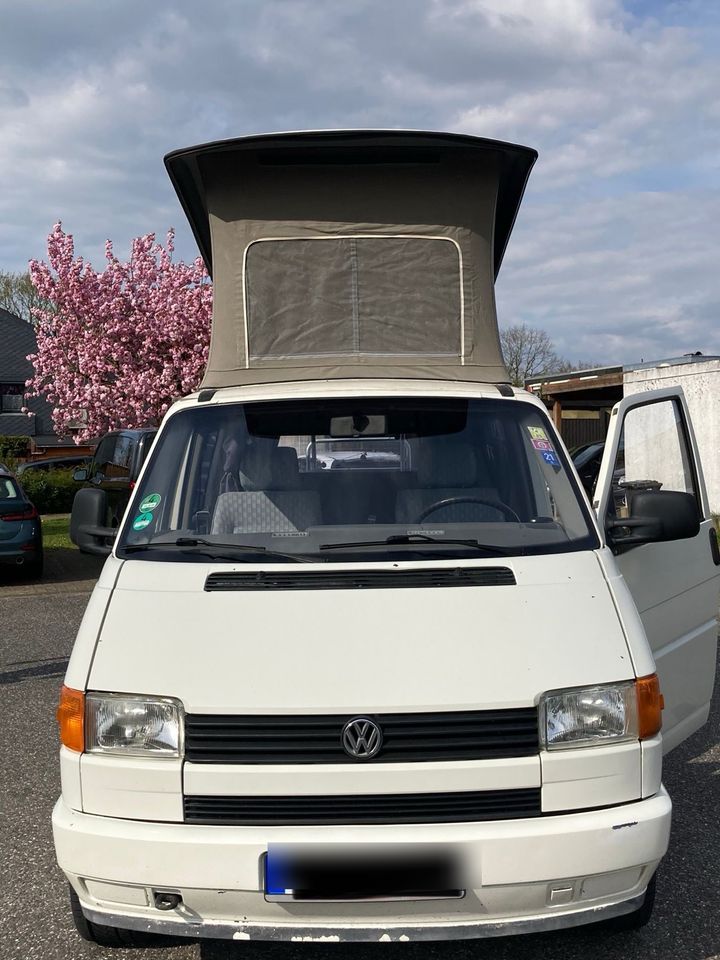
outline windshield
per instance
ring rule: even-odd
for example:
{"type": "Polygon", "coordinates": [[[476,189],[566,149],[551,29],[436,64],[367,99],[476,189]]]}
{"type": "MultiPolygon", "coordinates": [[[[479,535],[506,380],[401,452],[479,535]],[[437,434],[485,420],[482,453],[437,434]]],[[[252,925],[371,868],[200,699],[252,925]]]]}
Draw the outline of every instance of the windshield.
{"type": "Polygon", "coordinates": [[[584,448],[578,453],[573,454],[572,458],[575,465],[578,470],[584,467],[595,460],[600,462],[604,448],[604,442],[591,444],[584,448]]]}
{"type": "Polygon", "coordinates": [[[547,418],[532,404],[512,400],[375,397],[259,402],[200,406],[174,414],[163,430],[118,541],[117,555],[150,560],[250,562],[296,558],[319,560],[423,559],[559,552],[592,548],[598,545],[577,488],[567,472],[564,454],[556,447],[547,418]]]}

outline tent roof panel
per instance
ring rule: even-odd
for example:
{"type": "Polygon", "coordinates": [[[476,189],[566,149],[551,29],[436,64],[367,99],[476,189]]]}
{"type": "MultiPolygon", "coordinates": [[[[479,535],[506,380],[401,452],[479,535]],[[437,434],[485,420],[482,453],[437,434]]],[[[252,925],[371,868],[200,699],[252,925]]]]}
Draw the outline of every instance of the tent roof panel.
{"type": "Polygon", "coordinates": [[[268,163],[275,156],[281,163],[362,163],[364,157],[373,162],[407,162],[414,152],[420,161],[434,151],[472,150],[482,154],[492,153],[499,159],[499,178],[493,254],[494,272],[497,277],[531,169],[538,155],[533,148],[461,134],[397,130],[337,130],[263,134],[208,143],[172,151],[165,156],[164,162],[192,229],[204,262],[212,276],[213,268],[210,223],[206,193],[199,165],[200,160],[216,154],[249,152],[262,153],[268,163]]]}

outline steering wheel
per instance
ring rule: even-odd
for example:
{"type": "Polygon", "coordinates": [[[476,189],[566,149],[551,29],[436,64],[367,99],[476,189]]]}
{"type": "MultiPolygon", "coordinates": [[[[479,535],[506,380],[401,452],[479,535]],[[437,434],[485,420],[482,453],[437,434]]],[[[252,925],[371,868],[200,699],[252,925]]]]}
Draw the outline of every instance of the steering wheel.
{"type": "Polygon", "coordinates": [[[430,514],[442,508],[456,504],[469,503],[475,503],[485,505],[496,509],[515,522],[520,523],[522,522],[518,514],[508,505],[500,501],[495,501],[479,497],[471,496],[457,496],[436,501],[422,511],[418,517],[414,522],[419,523],[426,519],[430,514]]]}

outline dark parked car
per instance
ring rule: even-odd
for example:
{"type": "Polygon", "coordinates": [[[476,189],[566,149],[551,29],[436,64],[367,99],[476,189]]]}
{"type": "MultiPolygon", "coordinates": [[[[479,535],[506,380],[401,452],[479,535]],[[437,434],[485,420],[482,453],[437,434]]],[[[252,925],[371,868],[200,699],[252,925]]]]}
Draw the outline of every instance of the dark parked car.
{"type": "MultiPolygon", "coordinates": [[[[591,499],[593,495],[602,463],[605,446],[604,440],[594,443],[585,445],[573,451],[571,455],[582,484],[591,499]]],[[[616,462],[614,466],[612,483],[613,487],[613,493],[617,505],[626,501],[626,492],[632,485],[625,482],[624,442],[621,438],[616,462]]],[[[647,490],[649,481],[640,481],[640,488],[647,490]]]]}
{"type": "Polygon", "coordinates": [[[26,462],[17,467],[16,476],[21,476],[27,472],[47,472],[53,470],[73,470],[87,465],[92,460],[92,456],[83,455],[71,456],[47,458],[26,462]]]}
{"type": "Polygon", "coordinates": [[[581,481],[588,495],[592,496],[599,472],[602,460],[605,444],[604,440],[595,443],[585,444],[572,452],[572,459],[581,481]]]}
{"type": "Polygon", "coordinates": [[[140,430],[121,430],[108,433],[99,441],[89,466],[77,468],[73,475],[76,481],[83,483],[83,488],[76,493],[71,516],[70,535],[73,542],[84,552],[102,555],[108,554],[138,476],[157,432],[154,427],[140,430]]]}
{"type": "Polygon", "coordinates": [[[41,521],[37,510],[27,497],[16,478],[6,470],[0,470],[0,563],[22,568],[29,576],[39,578],[43,570],[43,551],[41,521]]]}

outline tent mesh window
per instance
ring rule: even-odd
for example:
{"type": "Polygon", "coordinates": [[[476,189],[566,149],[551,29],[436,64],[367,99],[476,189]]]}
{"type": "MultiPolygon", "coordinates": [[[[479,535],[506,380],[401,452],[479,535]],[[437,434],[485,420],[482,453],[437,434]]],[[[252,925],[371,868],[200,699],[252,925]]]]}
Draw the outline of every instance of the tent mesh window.
{"type": "Polygon", "coordinates": [[[249,359],[257,361],[327,356],[351,358],[388,356],[395,357],[460,357],[463,319],[462,272],[459,248],[447,238],[403,236],[365,236],[260,240],[247,247],[245,263],[245,308],[249,359]]]}

